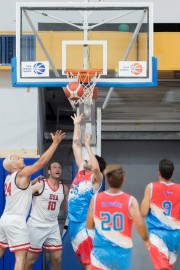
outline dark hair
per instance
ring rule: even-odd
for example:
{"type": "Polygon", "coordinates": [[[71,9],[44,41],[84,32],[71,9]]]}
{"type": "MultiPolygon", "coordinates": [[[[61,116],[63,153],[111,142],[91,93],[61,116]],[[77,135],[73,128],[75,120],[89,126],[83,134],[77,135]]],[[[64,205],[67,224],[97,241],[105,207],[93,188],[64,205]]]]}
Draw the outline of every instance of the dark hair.
{"type": "Polygon", "coordinates": [[[110,187],[113,188],[119,188],[121,187],[124,180],[124,177],[125,173],[121,165],[111,164],[113,165],[108,165],[105,170],[104,172],[105,174],[106,180],[110,187]]]}
{"type": "Polygon", "coordinates": [[[162,159],[159,163],[159,169],[160,175],[166,180],[168,180],[172,177],[174,169],[174,166],[173,162],[167,159],[162,159]]]}
{"type": "Polygon", "coordinates": [[[55,163],[57,163],[61,166],[60,162],[56,161],[51,161],[53,162],[49,163],[48,168],[48,170],[51,170],[51,165],[55,163]]]}
{"type": "Polygon", "coordinates": [[[99,164],[99,166],[101,173],[103,172],[106,167],[106,163],[104,159],[101,157],[97,155],[95,155],[96,158],[99,164]]]}

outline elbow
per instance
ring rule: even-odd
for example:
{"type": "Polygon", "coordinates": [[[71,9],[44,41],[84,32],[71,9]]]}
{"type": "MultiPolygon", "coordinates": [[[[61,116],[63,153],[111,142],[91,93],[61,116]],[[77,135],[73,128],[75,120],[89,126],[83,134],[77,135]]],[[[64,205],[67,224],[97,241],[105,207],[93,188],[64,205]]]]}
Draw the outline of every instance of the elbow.
{"type": "Polygon", "coordinates": [[[149,212],[145,209],[141,209],[140,207],[140,213],[142,217],[146,217],[148,213],[149,212]]]}
{"type": "Polygon", "coordinates": [[[86,222],[86,225],[87,229],[91,230],[94,229],[94,224],[90,223],[91,222],[86,222]]]}
{"type": "Polygon", "coordinates": [[[147,213],[144,213],[142,210],[141,215],[142,217],[146,217],[147,215],[147,213]]]}

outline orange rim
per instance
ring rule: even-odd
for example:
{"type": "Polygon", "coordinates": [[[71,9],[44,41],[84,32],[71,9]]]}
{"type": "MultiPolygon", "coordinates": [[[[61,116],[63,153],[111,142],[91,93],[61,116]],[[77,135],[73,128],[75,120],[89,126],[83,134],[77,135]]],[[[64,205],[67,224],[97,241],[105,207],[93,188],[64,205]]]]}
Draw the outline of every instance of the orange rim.
{"type": "Polygon", "coordinates": [[[91,78],[92,77],[96,76],[97,77],[101,75],[102,74],[102,70],[100,69],[93,69],[89,70],[81,69],[67,69],[63,72],[66,74],[70,77],[77,76],[79,74],[78,80],[79,82],[88,83],[90,82],[91,78]]]}

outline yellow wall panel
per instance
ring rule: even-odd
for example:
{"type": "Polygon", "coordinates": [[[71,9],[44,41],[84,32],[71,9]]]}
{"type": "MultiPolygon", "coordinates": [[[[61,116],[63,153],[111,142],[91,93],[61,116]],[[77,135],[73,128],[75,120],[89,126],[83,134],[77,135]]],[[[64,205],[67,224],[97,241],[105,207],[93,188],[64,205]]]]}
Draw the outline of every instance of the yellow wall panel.
{"type": "Polygon", "coordinates": [[[158,61],[158,70],[180,70],[180,33],[178,32],[155,32],[154,35],[154,56],[157,57],[158,61]]]}
{"type": "MultiPolygon", "coordinates": [[[[88,36],[89,40],[107,40],[108,69],[115,69],[118,67],[118,63],[123,57],[125,53],[129,43],[132,37],[132,33],[108,32],[90,32],[88,36]]],[[[57,69],[61,69],[62,65],[62,40],[83,40],[83,32],[61,32],[39,32],[39,35],[48,53],[54,64],[57,69]]],[[[68,45],[67,48],[67,60],[66,58],[67,63],[66,68],[83,68],[83,45],[68,45]]],[[[102,68],[102,45],[89,45],[88,57],[89,61],[89,68],[95,68],[97,69],[102,68]]],[[[132,61],[137,59],[137,44],[135,41],[128,56],[127,60],[132,61]]],[[[47,59],[40,46],[37,40],[37,50],[36,54],[37,58],[36,61],[43,61],[47,60],[47,59]]]]}
{"type": "Polygon", "coordinates": [[[148,52],[147,48],[148,49],[147,45],[148,39],[147,33],[140,33],[138,36],[138,60],[141,61],[147,61],[148,57],[148,52]]]}
{"type": "MultiPolygon", "coordinates": [[[[154,32],[154,55],[158,60],[158,70],[180,70],[180,32],[154,32]]],[[[128,45],[132,37],[132,33],[124,32],[97,32],[89,32],[89,38],[93,40],[108,40],[108,68],[113,69],[117,67],[119,59],[121,60],[125,53],[128,45]]],[[[50,57],[55,65],[57,69],[61,69],[62,63],[61,58],[62,40],[82,40],[83,33],[79,31],[75,32],[52,32],[39,32],[39,35],[50,57]]],[[[138,41],[133,44],[133,47],[127,60],[137,60],[137,56],[140,61],[146,60],[147,54],[147,34],[140,33],[138,37],[138,41]]],[[[73,47],[68,45],[67,52],[67,65],[71,68],[77,68],[81,65],[83,65],[83,50],[81,46],[73,47]]],[[[90,55],[93,55],[92,60],[90,63],[91,68],[100,68],[102,65],[102,54],[100,46],[90,46],[90,55]]],[[[37,48],[36,53],[36,61],[46,61],[47,58],[41,48],[38,41],[36,43],[37,48]]],[[[15,32],[1,31],[0,35],[4,35],[15,34],[15,32]]]]}

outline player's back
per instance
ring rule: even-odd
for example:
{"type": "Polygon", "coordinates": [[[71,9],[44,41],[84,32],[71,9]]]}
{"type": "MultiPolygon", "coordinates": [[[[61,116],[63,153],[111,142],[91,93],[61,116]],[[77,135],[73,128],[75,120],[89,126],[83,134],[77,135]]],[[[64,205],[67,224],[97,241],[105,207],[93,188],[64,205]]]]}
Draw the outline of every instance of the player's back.
{"type": "Polygon", "coordinates": [[[180,229],[180,194],[180,186],[179,184],[171,183],[167,184],[164,182],[155,182],[150,184],[151,189],[150,210],[147,219],[148,225],[150,228],[154,226],[155,227],[169,230],[180,229]]]}
{"type": "Polygon", "coordinates": [[[109,191],[105,191],[95,195],[94,202],[94,213],[95,231],[95,235],[93,243],[97,247],[111,246],[113,247],[132,248],[132,220],[129,216],[129,208],[131,204],[132,198],[128,193],[121,192],[114,194],[107,192],[109,191]]]}

